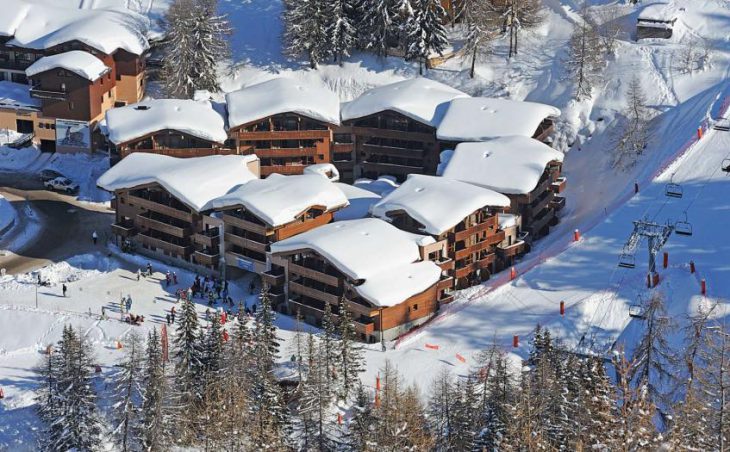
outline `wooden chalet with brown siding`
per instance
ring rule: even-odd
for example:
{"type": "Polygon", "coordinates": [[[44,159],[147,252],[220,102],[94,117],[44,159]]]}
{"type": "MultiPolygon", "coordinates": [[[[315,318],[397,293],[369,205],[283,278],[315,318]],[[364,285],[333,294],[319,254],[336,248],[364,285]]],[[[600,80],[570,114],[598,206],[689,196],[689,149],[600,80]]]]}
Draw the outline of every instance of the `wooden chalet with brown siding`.
{"type": "Polygon", "coordinates": [[[227,136],[224,117],[207,101],[201,101],[177,99],[153,99],[108,111],[106,115],[106,128],[107,138],[113,149],[121,159],[135,152],[146,152],[182,158],[238,154],[238,150],[225,147],[227,136]]]}
{"type": "Polygon", "coordinates": [[[272,243],[289,238],[331,222],[336,211],[348,205],[347,198],[337,186],[321,175],[311,174],[288,176],[273,174],[265,179],[252,181],[210,202],[207,207],[218,211],[224,225],[225,261],[229,268],[262,273],[267,269],[267,254],[272,243]]]}
{"type": "Polygon", "coordinates": [[[402,185],[372,206],[370,213],[407,232],[431,235],[435,240],[445,242],[446,256],[438,256],[435,262],[452,277],[456,288],[465,288],[488,279],[499,267],[497,261],[497,247],[505,239],[505,233],[499,227],[498,214],[510,206],[510,200],[502,194],[464,182],[432,176],[411,175],[402,185]]]}
{"type": "Polygon", "coordinates": [[[272,245],[271,269],[261,275],[268,286],[276,308],[293,315],[299,312],[307,322],[320,325],[325,305],[330,303],[334,316],[340,315],[339,308],[342,299],[354,320],[360,339],[367,342],[391,340],[428,320],[438,311],[441,304],[450,300],[448,291],[453,284],[451,277],[442,275],[442,270],[434,263],[428,260],[428,254],[437,252],[442,246],[429,237],[404,232],[378,219],[369,218],[329,224],[272,245]]]}
{"type": "Polygon", "coordinates": [[[555,194],[563,190],[567,181],[561,174],[563,154],[534,139],[520,136],[498,138],[482,143],[462,143],[457,146],[444,171],[443,177],[459,180],[490,189],[507,196],[510,200],[509,213],[519,215],[521,227],[519,236],[530,241],[541,237],[549,233],[549,228],[559,221],[555,213],[564,207],[566,199],[555,194]]]}
{"type": "Polygon", "coordinates": [[[225,194],[234,188],[257,178],[258,162],[255,156],[216,156],[182,159],[147,153],[134,153],[107,171],[97,182],[99,186],[116,194],[113,203],[116,213],[116,220],[111,229],[118,238],[118,245],[126,249],[132,249],[186,267],[194,266],[195,270],[216,273],[220,270],[222,220],[202,213],[209,211],[207,204],[212,198],[225,194]]]}
{"type": "Polygon", "coordinates": [[[342,116],[343,126],[337,130],[338,142],[341,146],[340,156],[333,161],[341,173],[346,173],[351,163],[340,160],[346,157],[348,149],[354,149],[353,178],[377,179],[380,175],[390,175],[403,182],[409,174],[436,174],[439,157],[439,148],[436,136],[436,129],[451,100],[467,95],[457,90],[426,78],[416,78],[371,89],[354,100],[343,105],[342,116]],[[346,134],[351,134],[350,143],[344,143],[346,134]]]}
{"type": "Polygon", "coordinates": [[[339,125],[339,100],[335,93],[324,87],[304,85],[297,81],[284,78],[278,78],[226,94],[229,125],[229,135],[232,144],[243,154],[255,154],[260,158],[262,176],[277,173],[287,175],[302,175],[304,167],[315,164],[330,163],[332,159],[333,130],[339,125]]]}

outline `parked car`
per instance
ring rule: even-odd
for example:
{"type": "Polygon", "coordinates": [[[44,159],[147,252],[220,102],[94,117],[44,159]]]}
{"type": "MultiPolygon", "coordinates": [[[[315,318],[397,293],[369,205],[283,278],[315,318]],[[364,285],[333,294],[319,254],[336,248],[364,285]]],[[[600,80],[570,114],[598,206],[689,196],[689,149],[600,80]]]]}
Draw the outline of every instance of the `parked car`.
{"type": "Polygon", "coordinates": [[[75,192],[79,189],[79,185],[75,183],[67,178],[63,177],[58,177],[51,180],[44,182],[45,187],[50,190],[62,191],[70,194],[75,192]]]}
{"type": "Polygon", "coordinates": [[[45,169],[40,172],[40,178],[43,183],[47,182],[53,179],[66,177],[65,176],[57,171],[50,169],[45,169]]]}

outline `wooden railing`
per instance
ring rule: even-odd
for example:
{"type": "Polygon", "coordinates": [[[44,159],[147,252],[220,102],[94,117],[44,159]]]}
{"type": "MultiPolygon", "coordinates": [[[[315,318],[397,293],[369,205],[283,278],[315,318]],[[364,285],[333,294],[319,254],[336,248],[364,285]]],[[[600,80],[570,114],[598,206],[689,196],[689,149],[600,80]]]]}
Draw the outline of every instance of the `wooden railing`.
{"type": "Polygon", "coordinates": [[[545,191],[538,200],[525,209],[524,213],[524,217],[528,218],[534,217],[537,215],[547,207],[553,199],[554,195],[552,191],[545,191]]]}
{"type": "Polygon", "coordinates": [[[289,272],[308,278],[315,280],[336,288],[339,287],[340,280],[335,276],[330,275],[310,268],[298,265],[299,264],[289,263],[289,272]]]}
{"type": "Polygon", "coordinates": [[[219,253],[210,254],[200,251],[196,250],[194,253],[194,258],[197,263],[204,265],[217,265],[219,261],[220,257],[219,253]]]}
{"type": "Polygon", "coordinates": [[[497,248],[497,253],[503,258],[512,257],[517,255],[523,252],[525,247],[525,241],[517,241],[511,245],[503,246],[499,245],[497,248]]]}
{"type": "Polygon", "coordinates": [[[267,176],[271,174],[276,173],[284,175],[297,175],[302,174],[306,165],[262,165],[260,170],[262,177],[267,176]]]}
{"type": "Polygon", "coordinates": [[[236,149],[220,148],[214,148],[167,148],[145,149],[122,149],[120,152],[121,157],[123,158],[131,154],[140,152],[145,153],[149,153],[168,156],[178,158],[202,157],[216,155],[241,155],[243,152],[236,149]]]}
{"type": "MultiPolygon", "coordinates": [[[[357,320],[353,320],[356,332],[363,334],[372,334],[375,329],[375,322],[371,321],[367,323],[363,323],[357,320]]],[[[309,310],[318,312],[321,316],[323,313],[323,311],[314,307],[298,301],[290,299],[289,302],[290,304],[300,308],[305,311],[309,310]]],[[[339,316],[333,313],[332,316],[335,321],[339,320],[339,316]]],[[[378,311],[374,311],[374,315],[376,315],[378,311]]],[[[348,309],[350,306],[348,304],[348,309]]],[[[354,312],[354,310],[350,309],[354,312]]]]}
{"type": "Polygon", "coordinates": [[[499,243],[504,240],[505,236],[505,231],[499,231],[493,235],[488,237],[483,241],[460,250],[456,251],[454,257],[457,261],[466,257],[472,254],[485,250],[494,245],[499,243]]]}
{"type": "Polygon", "coordinates": [[[282,240],[294,236],[312,229],[329,223],[332,218],[332,213],[325,213],[315,218],[306,220],[302,222],[292,223],[275,230],[274,236],[276,241],[282,240]]]}
{"type": "Polygon", "coordinates": [[[189,255],[192,248],[191,246],[184,246],[178,245],[156,238],[144,234],[144,233],[139,232],[135,238],[141,243],[153,248],[160,249],[170,252],[179,256],[187,257],[189,255]]]}
{"type": "Polygon", "coordinates": [[[550,206],[555,210],[558,211],[564,208],[566,204],[566,198],[557,196],[552,199],[550,206]]]}
{"type": "Polygon", "coordinates": [[[422,167],[410,166],[396,164],[384,163],[379,163],[363,162],[362,166],[365,171],[373,171],[381,173],[411,174],[423,174],[424,170],[422,167]]]}
{"type": "Polygon", "coordinates": [[[496,260],[496,255],[493,253],[488,255],[484,258],[478,261],[456,269],[454,274],[457,279],[465,277],[477,270],[487,268],[496,260]]]}
{"type": "Polygon", "coordinates": [[[217,247],[219,244],[219,236],[216,230],[215,235],[207,235],[204,233],[196,233],[192,235],[192,242],[202,246],[213,247],[217,247]]]}
{"type": "Polygon", "coordinates": [[[428,142],[435,142],[436,140],[435,134],[394,130],[376,128],[358,127],[352,127],[352,133],[359,136],[373,137],[397,139],[413,141],[428,142]]]}
{"type": "Polygon", "coordinates": [[[296,130],[292,131],[259,131],[253,132],[239,131],[238,136],[240,140],[260,141],[273,140],[285,140],[308,139],[322,139],[330,137],[330,130],[309,130],[299,131],[296,130]]]}
{"type": "Polygon", "coordinates": [[[492,217],[483,222],[461,231],[455,232],[450,233],[449,241],[454,242],[461,241],[473,235],[483,232],[487,230],[491,227],[496,230],[498,228],[498,224],[492,217]]]}
{"type": "Polygon", "coordinates": [[[283,272],[278,274],[268,271],[261,274],[262,282],[270,286],[280,286],[284,284],[285,280],[285,275],[283,272]]]}
{"type": "Polygon", "coordinates": [[[255,150],[255,154],[261,158],[282,157],[317,156],[317,148],[308,147],[306,148],[263,148],[265,149],[257,148],[255,150]]]}
{"type": "MultiPolygon", "coordinates": [[[[223,219],[224,223],[255,233],[261,235],[266,235],[267,229],[264,225],[257,224],[250,221],[227,214],[223,214],[223,219]]],[[[227,234],[226,235],[226,241],[227,239],[227,234]]]]}
{"type": "Polygon", "coordinates": [[[114,223],[111,227],[114,234],[127,238],[132,236],[137,233],[136,229],[133,224],[127,225],[119,223],[114,223]]]}
{"type": "Polygon", "coordinates": [[[243,248],[262,253],[265,253],[267,250],[267,245],[253,240],[248,239],[229,233],[225,233],[224,237],[226,242],[237,245],[243,248]]]}
{"type": "Polygon", "coordinates": [[[136,205],[152,211],[156,212],[191,223],[192,223],[192,213],[183,211],[167,205],[161,204],[157,202],[139,197],[130,194],[126,196],[128,204],[136,205]]]}
{"type": "Polygon", "coordinates": [[[562,193],[565,189],[567,185],[567,178],[564,176],[560,176],[556,181],[552,182],[551,186],[551,190],[555,193],[557,194],[562,193]]]}
{"type": "Polygon", "coordinates": [[[176,226],[153,219],[143,215],[138,215],[135,219],[136,223],[141,227],[152,229],[174,236],[181,238],[184,238],[190,235],[191,230],[188,226],[184,228],[176,226]]]}
{"type": "Polygon", "coordinates": [[[368,154],[384,155],[408,158],[423,158],[424,154],[424,149],[414,149],[395,147],[367,144],[362,144],[362,151],[368,154]]]}
{"type": "Polygon", "coordinates": [[[341,298],[337,295],[330,294],[313,288],[307,287],[295,282],[289,281],[289,288],[290,292],[292,292],[313,298],[333,305],[337,305],[341,298]]]}

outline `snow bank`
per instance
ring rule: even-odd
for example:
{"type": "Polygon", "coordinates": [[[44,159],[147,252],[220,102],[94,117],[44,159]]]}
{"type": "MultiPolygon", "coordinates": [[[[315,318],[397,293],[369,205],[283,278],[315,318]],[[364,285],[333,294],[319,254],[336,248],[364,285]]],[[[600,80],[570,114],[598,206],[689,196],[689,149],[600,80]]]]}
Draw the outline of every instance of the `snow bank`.
{"type": "Polygon", "coordinates": [[[201,139],[223,144],[227,137],[224,118],[215,110],[210,102],[181,99],[152,99],[127,106],[108,110],[106,114],[106,127],[109,139],[117,145],[154,133],[165,130],[173,130],[194,136],[201,139]]]}
{"type": "Polygon", "coordinates": [[[7,43],[12,46],[35,49],[46,49],[74,41],[78,41],[107,54],[111,54],[118,49],[123,49],[136,55],[144,53],[149,47],[145,34],[149,27],[149,19],[128,10],[100,9],[93,10],[65,8],[44,4],[35,4],[22,0],[3,0],[3,12],[0,16],[0,36],[13,37],[7,43]]]}
{"type": "Polygon", "coordinates": [[[28,85],[10,82],[8,81],[0,81],[0,108],[21,109],[31,109],[35,110],[40,108],[41,104],[39,100],[31,98],[28,85]]]}
{"type": "Polygon", "coordinates": [[[365,117],[388,110],[395,111],[421,123],[434,127],[438,127],[448,107],[449,102],[456,98],[469,97],[465,93],[433,80],[418,77],[413,79],[406,80],[370,89],[354,100],[342,105],[341,116],[343,121],[365,117]]]}
{"type": "Polygon", "coordinates": [[[224,195],[239,186],[257,178],[248,168],[247,163],[257,160],[257,156],[218,155],[193,158],[179,158],[147,153],[133,153],[103,174],[97,181],[97,185],[106,190],[111,191],[122,189],[128,189],[152,183],[158,184],[178,199],[196,211],[201,211],[209,201],[224,195]]]}
{"type": "Polygon", "coordinates": [[[0,195],[0,237],[12,227],[15,221],[16,215],[15,210],[7,199],[0,195]]]}
{"type": "Polygon", "coordinates": [[[485,142],[473,143],[462,143],[456,146],[455,151],[443,173],[444,178],[460,180],[505,194],[526,194],[532,191],[537,185],[548,163],[552,161],[563,161],[563,154],[536,140],[522,136],[512,136],[493,139],[485,142]]]}
{"type": "Polygon", "coordinates": [[[399,185],[393,177],[387,176],[381,176],[376,180],[365,178],[358,179],[354,182],[354,186],[374,193],[382,197],[396,189],[399,185]]]}
{"type": "MultiPolygon", "coordinates": [[[[675,6],[664,3],[654,3],[648,5],[642,9],[638,17],[638,21],[651,21],[672,22],[678,18],[679,11],[675,6]]],[[[645,24],[641,25],[645,27],[645,24]]]]}
{"type": "Polygon", "coordinates": [[[334,221],[352,220],[364,218],[369,215],[370,207],[381,199],[381,196],[373,192],[360,187],[342,183],[334,184],[344,193],[348,200],[349,204],[348,206],[334,213],[334,221]]]}
{"type": "Polygon", "coordinates": [[[306,174],[317,174],[325,177],[329,180],[333,182],[339,181],[340,177],[339,171],[337,169],[334,164],[328,163],[322,163],[318,164],[310,165],[304,168],[303,173],[306,174]]]}
{"type": "Polygon", "coordinates": [[[54,69],[63,68],[91,81],[95,81],[110,70],[101,60],[87,52],[77,50],[49,56],[43,57],[39,59],[26,69],[25,73],[29,77],[54,69]]]}
{"type": "Polygon", "coordinates": [[[370,218],[359,220],[345,221],[328,224],[271,245],[271,253],[283,253],[306,249],[312,249],[322,256],[353,280],[365,280],[362,284],[355,286],[355,290],[365,299],[378,306],[393,306],[429,288],[440,279],[441,269],[431,261],[420,262],[419,244],[435,243],[433,238],[404,232],[378,219],[370,218]]]}
{"type": "Polygon", "coordinates": [[[423,226],[422,232],[434,235],[439,235],[454,227],[466,217],[475,211],[486,206],[505,207],[510,206],[510,200],[502,194],[464,182],[439,177],[413,174],[403,184],[372,207],[371,214],[386,221],[391,221],[389,213],[403,211],[423,226]]]}
{"type": "Polygon", "coordinates": [[[287,78],[278,78],[244,88],[226,95],[226,100],[229,118],[229,127],[233,128],[259,120],[273,115],[285,113],[294,113],[330,124],[339,125],[340,121],[340,107],[339,100],[336,94],[323,86],[318,86],[287,78]]]}
{"type": "Polygon", "coordinates": [[[287,224],[297,220],[305,211],[314,206],[322,206],[328,211],[334,210],[346,206],[348,202],[346,197],[338,187],[327,179],[317,174],[287,176],[273,174],[265,179],[259,179],[253,180],[218,198],[211,200],[204,206],[203,210],[241,206],[269,225],[275,227],[287,224]]]}
{"type": "Polygon", "coordinates": [[[530,102],[523,102],[505,99],[478,97],[480,98],[461,98],[452,100],[447,111],[437,130],[437,137],[442,140],[459,142],[464,141],[483,141],[490,138],[515,135],[532,137],[540,124],[547,117],[558,117],[561,113],[559,109],[545,104],[530,102]]]}

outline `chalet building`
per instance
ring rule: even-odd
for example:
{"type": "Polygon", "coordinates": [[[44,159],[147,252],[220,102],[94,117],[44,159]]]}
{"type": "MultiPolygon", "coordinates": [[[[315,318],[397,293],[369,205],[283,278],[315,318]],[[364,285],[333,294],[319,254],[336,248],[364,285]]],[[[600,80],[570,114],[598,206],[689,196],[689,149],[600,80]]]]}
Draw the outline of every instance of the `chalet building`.
{"type": "Polygon", "coordinates": [[[318,174],[287,176],[273,174],[265,179],[251,181],[226,194],[211,201],[205,208],[217,210],[224,225],[224,259],[229,268],[261,273],[267,269],[267,257],[271,244],[294,236],[331,222],[336,211],[348,205],[347,198],[335,184],[318,174]]]}
{"type": "Polygon", "coordinates": [[[561,176],[563,154],[534,139],[521,136],[499,137],[485,142],[473,143],[462,143],[457,145],[443,173],[444,178],[459,180],[490,189],[507,196],[511,200],[509,212],[521,216],[521,240],[530,241],[541,237],[548,233],[550,226],[557,225],[558,219],[555,213],[565,206],[565,198],[555,195],[565,190],[566,178],[561,176]]]}
{"type": "Polygon", "coordinates": [[[114,193],[115,197],[112,204],[116,211],[116,220],[111,229],[117,238],[117,244],[124,249],[131,249],[177,265],[212,274],[221,271],[220,258],[222,254],[223,221],[213,215],[202,213],[210,210],[207,204],[215,198],[224,195],[236,187],[258,178],[258,159],[254,156],[215,156],[181,159],[155,154],[138,152],[132,154],[107,171],[97,182],[99,187],[114,193]]]}
{"type": "MultiPolygon", "coordinates": [[[[371,89],[354,100],[343,105],[341,113],[343,125],[337,131],[336,145],[344,146],[345,135],[350,135],[350,147],[354,153],[354,179],[361,178],[377,179],[381,174],[395,177],[397,181],[404,181],[409,174],[435,174],[439,160],[439,148],[436,136],[436,130],[451,100],[468,95],[435,81],[419,77],[371,89]]],[[[343,174],[346,170],[338,157],[333,162],[343,174]]]]}
{"type": "Polygon", "coordinates": [[[320,325],[325,303],[330,303],[334,316],[340,316],[339,303],[344,299],[346,308],[354,320],[356,330],[363,341],[391,340],[428,320],[438,311],[441,304],[450,301],[449,289],[453,284],[451,277],[442,274],[442,269],[429,260],[429,255],[444,253],[443,244],[435,242],[434,238],[404,232],[376,217],[328,224],[271,245],[271,269],[262,275],[264,282],[269,285],[274,304],[279,310],[293,315],[299,312],[307,322],[320,325]]]}
{"type": "Polygon", "coordinates": [[[505,233],[500,228],[498,214],[510,206],[510,201],[506,196],[488,189],[456,180],[424,175],[411,175],[403,184],[371,208],[372,215],[380,218],[407,232],[430,235],[437,241],[445,242],[446,259],[435,262],[452,277],[456,288],[465,288],[485,280],[498,269],[497,258],[497,248],[505,240],[505,233]]]}
{"type": "Polygon", "coordinates": [[[304,85],[294,80],[283,78],[278,78],[226,94],[230,139],[233,146],[244,154],[255,154],[260,158],[262,176],[277,173],[287,175],[301,175],[306,166],[332,162],[332,151],[333,131],[339,124],[339,99],[335,93],[324,87],[304,85]]]}
{"type": "Polygon", "coordinates": [[[663,39],[668,39],[672,37],[674,25],[678,17],[678,11],[674,7],[664,3],[656,3],[648,5],[642,9],[637,20],[636,39],[656,38],[663,39]]]}
{"type": "Polygon", "coordinates": [[[458,98],[449,103],[448,109],[437,129],[437,136],[442,149],[452,149],[460,142],[477,142],[499,137],[512,136],[519,136],[530,137],[542,142],[549,143],[549,137],[553,133],[555,121],[561,114],[559,109],[545,104],[530,102],[524,102],[505,99],[472,97],[474,98],[458,98]]]}
{"type": "Polygon", "coordinates": [[[14,121],[6,111],[0,112],[0,122],[6,124],[16,122],[12,130],[33,135],[33,141],[45,151],[64,150],[90,150],[93,146],[91,136],[106,110],[115,106],[139,101],[144,96],[144,56],[149,46],[145,37],[147,19],[129,12],[100,9],[91,10],[56,7],[23,0],[4,0],[3,5],[3,16],[0,22],[0,80],[26,85],[32,97],[40,101],[40,110],[31,119],[21,113],[14,121]],[[105,67],[104,73],[96,69],[86,72],[91,68],[105,67]]]}
{"type": "Polygon", "coordinates": [[[27,85],[6,81],[0,81],[0,129],[19,131],[27,136],[19,138],[19,142],[27,142],[32,133],[36,131],[34,138],[39,142],[48,142],[55,143],[55,121],[42,116],[40,100],[30,97],[30,92],[27,85]]]}
{"type": "Polygon", "coordinates": [[[161,154],[179,158],[198,157],[221,154],[221,155],[236,154],[237,150],[224,147],[227,137],[224,117],[207,101],[201,101],[177,99],[154,99],[106,111],[106,133],[112,151],[122,158],[134,152],[143,152],[161,154]]]}

